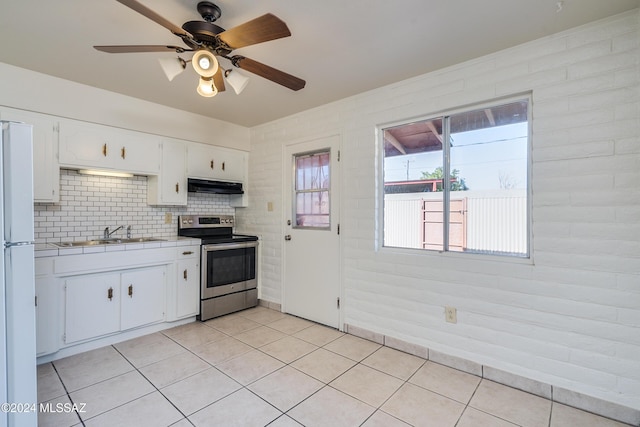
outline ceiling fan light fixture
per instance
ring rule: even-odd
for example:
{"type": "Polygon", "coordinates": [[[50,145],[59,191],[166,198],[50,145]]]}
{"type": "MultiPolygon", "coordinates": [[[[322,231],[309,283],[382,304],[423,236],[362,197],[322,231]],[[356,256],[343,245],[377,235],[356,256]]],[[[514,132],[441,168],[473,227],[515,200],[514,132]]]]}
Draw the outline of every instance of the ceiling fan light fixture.
{"type": "Polygon", "coordinates": [[[249,78],[245,76],[237,71],[229,69],[225,71],[224,75],[225,79],[238,95],[242,92],[249,82],[249,78]]]}
{"type": "Polygon", "coordinates": [[[179,57],[175,58],[159,58],[158,60],[162,69],[169,81],[171,81],[178,75],[184,71],[186,67],[186,61],[179,57]]]}
{"type": "Polygon", "coordinates": [[[201,77],[206,78],[211,78],[215,75],[218,70],[219,66],[218,62],[214,54],[210,51],[206,49],[200,49],[193,55],[192,60],[192,64],[194,69],[201,77]]]}
{"type": "Polygon", "coordinates": [[[219,92],[214,83],[213,78],[208,78],[200,77],[199,82],[197,89],[198,94],[204,97],[213,97],[219,92]]]}

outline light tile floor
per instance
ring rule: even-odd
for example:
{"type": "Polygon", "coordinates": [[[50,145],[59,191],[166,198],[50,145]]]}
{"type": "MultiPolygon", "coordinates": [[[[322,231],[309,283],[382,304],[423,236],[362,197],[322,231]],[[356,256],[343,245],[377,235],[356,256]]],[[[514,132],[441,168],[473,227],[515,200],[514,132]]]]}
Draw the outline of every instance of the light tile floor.
{"type": "Polygon", "coordinates": [[[492,427],[525,426],[566,427],[619,427],[623,424],[563,405],[511,388],[323,326],[262,307],[252,309],[204,322],[195,322],[38,366],[38,397],[40,402],[84,404],[84,413],[41,413],[38,420],[41,426],[204,426],[332,426],[391,427],[395,426],[492,427]]]}

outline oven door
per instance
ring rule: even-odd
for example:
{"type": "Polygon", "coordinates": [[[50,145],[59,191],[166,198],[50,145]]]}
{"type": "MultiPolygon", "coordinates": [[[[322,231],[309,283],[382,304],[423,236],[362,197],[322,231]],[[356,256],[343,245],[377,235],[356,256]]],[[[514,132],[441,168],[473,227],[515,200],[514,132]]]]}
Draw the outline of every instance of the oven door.
{"type": "Polygon", "coordinates": [[[258,241],[245,242],[212,244],[203,245],[201,253],[201,299],[207,299],[258,287],[257,286],[256,273],[258,241]]]}

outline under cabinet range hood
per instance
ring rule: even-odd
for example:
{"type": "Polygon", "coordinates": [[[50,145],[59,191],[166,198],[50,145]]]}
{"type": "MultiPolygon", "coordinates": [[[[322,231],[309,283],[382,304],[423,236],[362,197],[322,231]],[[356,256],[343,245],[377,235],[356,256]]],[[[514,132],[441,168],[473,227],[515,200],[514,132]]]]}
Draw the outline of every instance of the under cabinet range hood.
{"type": "Polygon", "coordinates": [[[189,178],[188,181],[188,192],[221,194],[244,194],[242,183],[210,180],[194,179],[189,178]]]}

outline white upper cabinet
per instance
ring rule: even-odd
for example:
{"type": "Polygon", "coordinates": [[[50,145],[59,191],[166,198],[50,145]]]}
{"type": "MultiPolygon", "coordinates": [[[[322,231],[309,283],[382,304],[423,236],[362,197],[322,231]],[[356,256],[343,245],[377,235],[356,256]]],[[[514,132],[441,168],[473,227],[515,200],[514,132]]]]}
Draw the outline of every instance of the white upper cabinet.
{"type": "Polygon", "coordinates": [[[58,161],[58,119],[47,115],[6,108],[1,108],[0,113],[0,119],[5,120],[23,122],[33,125],[33,162],[34,202],[57,203],[60,199],[60,177],[58,161]]]}
{"type": "Polygon", "coordinates": [[[152,135],[105,126],[71,120],[65,120],[60,122],[60,152],[59,157],[60,165],[78,168],[94,168],[128,172],[146,175],[158,174],[160,167],[160,157],[159,138],[152,135]]]}
{"type": "Polygon", "coordinates": [[[242,151],[213,146],[199,143],[189,143],[187,149],[187,174],[189,178],[210,179],[238,182],[244,182],[246,177],[247,157],[247,153],[242,151]]]}
{"type": "Polygon", "coordinates": [[[149,205],[161,206],[162,205],[187,205],[187,188],[186,165],[186,145],[183,141],[164,138],[161,143],[161,168],[158,176],[148,176],[148,182],[147,201],[149,205]]]}

